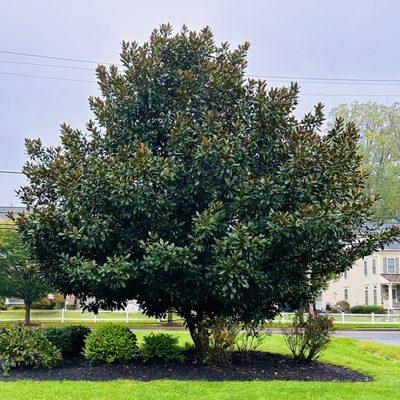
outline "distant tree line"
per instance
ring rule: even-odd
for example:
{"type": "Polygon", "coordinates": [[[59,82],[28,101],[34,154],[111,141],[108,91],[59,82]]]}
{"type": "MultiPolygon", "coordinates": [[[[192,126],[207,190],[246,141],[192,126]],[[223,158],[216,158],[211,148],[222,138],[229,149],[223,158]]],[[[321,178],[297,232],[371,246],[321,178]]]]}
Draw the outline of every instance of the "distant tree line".
{"type": "Polygon", "coordinates": [[[363,167],[369,174],[365,188],[366,194],[379,194],[380,200],[374,204],[374,218],[378,221],[400,221],[400,103],[396,102],[390,105],[385,105],[374,102],[360,103],[355,102],[348,104],[343,104],[334,108],[331,113],[332,121],[341,116],[346,121],[353,121],[359,131],[359,152],[362,157],[363,167]]]}

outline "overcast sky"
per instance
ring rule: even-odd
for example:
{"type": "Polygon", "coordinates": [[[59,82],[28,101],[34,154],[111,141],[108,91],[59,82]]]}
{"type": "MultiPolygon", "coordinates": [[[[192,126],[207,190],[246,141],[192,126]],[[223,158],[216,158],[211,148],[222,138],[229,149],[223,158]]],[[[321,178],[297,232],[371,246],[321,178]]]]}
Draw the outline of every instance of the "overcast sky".
{"type": "MultiPolygon", "coordinates": [[[[65,122],[82,129],[90,115],[86,97],[97,92],[96,84],[9,75],[9,73],[35,75],[92,81],[94,65],[8,54],[3,51],[26,53],[107,62],[117,62],[121,40],[145,41],[152,29],[164,22],[171,22],[176,29],[185,24],[196,31],[208,24],[213,30],[217,41],[229,41],[233,46],[246,40],[251,43],[248,74],[261,75],[329,78],[400,79],[400,54],[398,47],[400,32],[400,1],[338,0],[333,1],[311,0],[286,1],[282,0],[256,1],[200,0],[137,1],[107,0],[0,0],[0,170],[20,170],[25,160],[24,137],[41,137],[46,144],[58,144],[59,123],[65,122]],[[90,68],[78,70],[29,65],[17,63],[35,63],[90,68]]],[[[311,110],[314,103],[322,101],[328,110],[342,102],[375,100],[384,103],[390,103],[400,98],[400,86],[393,85],[339,84],[300,82],[302,89],[300,112],[311,110]]],[[[20,203],[13,191],[24,181],[21,176],[0,174],[0,206],[20,203]]],[[[273,81],[272,85],[286,84],[273,81]]]]}

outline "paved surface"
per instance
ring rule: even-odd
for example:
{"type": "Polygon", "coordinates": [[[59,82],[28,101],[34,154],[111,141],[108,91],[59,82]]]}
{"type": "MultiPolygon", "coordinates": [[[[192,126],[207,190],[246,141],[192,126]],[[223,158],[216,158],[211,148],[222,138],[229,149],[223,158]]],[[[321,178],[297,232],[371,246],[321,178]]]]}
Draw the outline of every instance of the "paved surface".
{"type": "Polygon", "coordinates": [[[335,332],[335,336],[351,338],[355,339],[373,341],[393,344],[400,345],[400,330],[351,330],[347,331],[339,331],[335,332]]]}

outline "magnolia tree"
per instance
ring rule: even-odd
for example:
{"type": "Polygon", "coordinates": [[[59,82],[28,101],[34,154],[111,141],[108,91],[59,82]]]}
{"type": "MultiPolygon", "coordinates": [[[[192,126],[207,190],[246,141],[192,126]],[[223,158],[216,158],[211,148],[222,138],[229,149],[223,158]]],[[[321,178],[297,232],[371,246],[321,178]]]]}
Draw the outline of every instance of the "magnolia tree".
{"type": "Polygon", "coordinates": [[[324,119],[320,103],[312,113],[299,120],[293,114],[298,98],[298,86],[268,89],[265,82],[245,78],[247,43],[231,51],[227,43],[217,46],[208,27],[197,33],[183,29],[175,36],[168,24],[152,32],[149,42],[142,44],[122,43],[121,68],[98,66],[97,73],[101,96],[88,99],[96,120],[88,122],[86,133],[62,124],[61,146],[44,148],[40,140],[26,140],[29,160],[23,169],[30,183],[21,189],[20,196],[29,211],[17,220],[21,233],[38,259],[45,275],[60,291],[77,295],[93,312],[102,307],[123,308],[127,299],[135,298],[148,316],[162,316],[172,308],[184,319],[201,358],[206,355],[209,343],[209,329],[220,317],[247,324],[274,318],[282,307],[301,307],[310,302],[329,278],[350,268],[354,260],[369,254],[397,235],[397,230],[374,232],[364,226],[374,199],[363,194],[365,175],[360,168],[360,158],[357,154],[357,130],[352,123],[345,125],[339,118],[332,129],[324,135],[318,133],[324,119]]]}

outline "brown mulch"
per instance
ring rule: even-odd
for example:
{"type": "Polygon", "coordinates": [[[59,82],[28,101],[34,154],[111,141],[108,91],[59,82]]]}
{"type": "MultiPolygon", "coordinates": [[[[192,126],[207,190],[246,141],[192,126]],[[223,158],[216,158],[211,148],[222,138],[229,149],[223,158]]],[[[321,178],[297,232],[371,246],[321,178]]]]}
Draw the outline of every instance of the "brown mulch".
{"type": "Polygon", "coordinates": [[[192,353],[187,352],[183,363],[145,363],[139,358],[131,362],[115,364],[93,363],[81,358],[66,360],[59,366],[53,369],[38,369],[26,368],[11,370],[8,376],[0,376],[0,380],[7,381],[12,381],[25,379],[38,381],[51,380],[61,381],[66,380],[108,381],[118,379],[128,379],[142,381],[162,380],[167,379],[173,380],[230,381],[275,380],[320,381],[361,382],[372,380],[371,378],[359,372],[330,364],[316,361],[306,364],[297,363],[292,357],[264,352],[252,352],[247,361],[243,361],[238,354],[235,354],[229,367],[219,368],[196,363],[192,353]]]}

